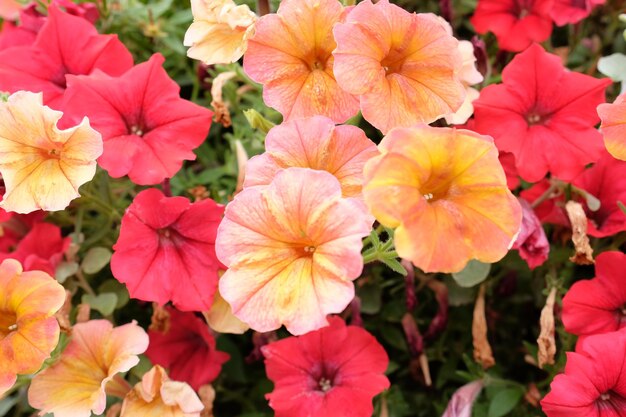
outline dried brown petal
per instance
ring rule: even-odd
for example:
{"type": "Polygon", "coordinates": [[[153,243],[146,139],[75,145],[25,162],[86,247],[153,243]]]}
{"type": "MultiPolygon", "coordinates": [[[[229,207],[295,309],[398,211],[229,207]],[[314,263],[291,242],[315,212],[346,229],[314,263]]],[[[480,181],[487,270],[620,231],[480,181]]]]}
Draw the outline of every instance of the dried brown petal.
{"type": "Polygon", "coordinates": [[[201,413],[201,417],[214,417],[213,410],[213,406],[216,395],[214,388],[209,384],[200,387],[198,391],[199,398],[204,406],[204,410],[201,413]]]}
{"type": "Polygon", "coordinates": [[[588,265],[594,263],[593,255],[593,251],[589,243],[589,239],[586,233],[587,229],[587,219],[583,207],[580,203],[573,201],[568,201],[565,207],[572,226],[572,238],[575,248],[575,254],[569,259],[573,262],[580,265],[588,265]]]}
{"type": "Polygon", "coordinates": [[[150,330],[162,333],[168,333],[170,326],[170,314],[165,308],[156,303],[153,303],[153,313],[151,317],[151,323],[148,330],[150,330]]]}
{"type": "Polygon", "coordinates": [[[539,401],[541,400],[542,396],[542,395],[535,384],[534,383],[530,383],[528,387],[524,397],[527,402],[534,407],[538,407],[539,405],[539,401]]]}
{"type": "Polygon", "coordinates": [[[76,323],[83,323],[89,321],[90,319],[91,307],[87,304],[82,304],[82,303],[77,306],[77,310],[76,323]]]}
{"type": "Polygon", "coordinates": [[[211,89],[212,100],[211,105],[214,110],[214,121],[221,124],[225,127],[230,127],[232,123],[231,120],[228,103],[223,101],[222,88],[226,82],[236,76],[236,72],[231,71],[221,73],[213,79],[213,83],[211,89]]]}
{"type": "Polygon", "coordinates": [[[554,308],[557,290],[556,288],[552,288],[540,316],[540,334],[537,340],[539,350],[538,351],[538,366],[541,368],[547,364],[551,365],[555,363],[554,359],[556,351],[554,308]]]}
{"type": "Polygon", "coordinates": [[[483,283],[480,287],[473,314],[472,333],[473,339],[474,353],[473,351],[474,358],[485,370],[495,365],[495,360],[492,353],[492,350],[487,337],[487,325],[485,313],[485,284],[483,283]]]}
{"type": "Polygon", "coordinates": [[[61,331],[68,334],[71,333],[72,326],[70,320],[70,315],[72,307],[72,295],[70,291],[67,290],[65,291],[66,295],[65,302],[61,308],[55,315],[60,327],[61,331]]]}

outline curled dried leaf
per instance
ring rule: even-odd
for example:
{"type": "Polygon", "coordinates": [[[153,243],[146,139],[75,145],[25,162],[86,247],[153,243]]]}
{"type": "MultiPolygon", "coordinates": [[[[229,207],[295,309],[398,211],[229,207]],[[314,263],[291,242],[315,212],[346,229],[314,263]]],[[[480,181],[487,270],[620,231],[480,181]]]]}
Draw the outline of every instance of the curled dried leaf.
{"type": "Polygon", "coordinates": [[[60,327],[61,331],[67,334],[71,333],[72,327],[70,320],[70,315],[72,307],[72,295],[70,291],[66,289],[65,294],[66,292],[65,302],[61,308],[55,315],[60,327]]]}
{"type": "Polygon", "coordinates": [[[572,238],[575,248],[575,254],[569,259],[573,262],[580,265],[588,265],[594,263],[593,254],[593,249],[591,248],[587,234],[587,219],[583,207],[580,203],[573,201],[568,201],[565,206],[568,216],[572,226],[572,238]]]}
{"type": "Polygon", "coordinates": [[[168,333],[170,326],[170,314],[165,307],[160,305],[157,303],[153,303],[153,313],[151,317],[151,323],[148,330],[150,330],[162,333],[168,333]]]}
{"type": "Polygon", "coordinates": [[[485,311],[485,284],[483,283],[480,287],[473,314],[472,331],[474,351],[473,353],[475,361],[479,363],[485,370],[495,365],[495,360],[493,356],[492,350],[487,337],[488,332],[485,311]]]}
{"type": "Polygon", "coordinates": [[[554,308],[557,290],[556,288],[552,288],[550,292],[545,305],[541,312],[540,321],[540,334],[537,340],[539,350],[538,351],[538,365],[540,369],[546,364],[551,365],[555,363],[554,357],[556,352],[554,308]]]}
{"type": "Polygon", "coordinates": [[[236,76],[235,71],[227,71],[219,74],[213,81],[211,89],[211,95],[212,97],[211,106],[214,110],[214,121],[221,124],[225,127],[230,127],[232,124],[228,103],[223,101],[222,89],[226,82],[236,76]]]}
{"type": "Polygon", "coordinates": [[[204,407],[203,411],[201,413],[201,417],[214,417],[213,410],[213,405],[216,397],[216,393],[212,385],[208,384],[200,387],[198,391],[198,395],[204,407]]]}

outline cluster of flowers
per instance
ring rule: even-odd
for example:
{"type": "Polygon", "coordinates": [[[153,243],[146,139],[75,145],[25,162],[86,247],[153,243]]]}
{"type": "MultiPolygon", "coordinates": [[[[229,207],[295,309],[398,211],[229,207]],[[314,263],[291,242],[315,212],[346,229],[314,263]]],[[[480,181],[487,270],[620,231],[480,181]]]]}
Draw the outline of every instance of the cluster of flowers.
{"type": "MultiPolygon", "coordinates": [[[[497,263],[513,246],[533,269],[548,258],[549,245],[541,222],[570,225],[561,191],[569,183],[586,205],[589,235],[603,237],[626,230],[626,216],[617,202],[626,200],[626,95],[607,105],[604,92],[611,81],[567,70],[559,58],[533,42],[545,37],[545,19],[564,24],[586,16],[595,2],[585,3],[584,14],[566,11],[569,2],[480,0],[473,20],[478,31],[494,30],[503,49],[522,50],[504,69],[501,82],[478,91],[470,87],[482,81],[471,42],[456,40],[448,23],[435,15],[410,13],[386,0],[345,7],[337,0],[284,0],[276,13],[258,17],[247,8],[228,1],[191,0],[195,20],[184,39],[191,56],[209,64],[242,61],[245,72],[263,87],[264,101],[283,115],[283,122],[267,133],[264,153],[249,160],[241,190],[225,208],[209,198],[193,202],[153,187],[139,192],[125,212],[111,262],[112,275],[127,287],[131,297],[165,306],[166,325],[145,331],[134,322],[114,328],[108,320],[87,320],[71,325],[69,342],[31,381],[28,400],[33,407],[57,417],[81,417],[105,412],[107,394],[122,398],[121,416],[169,415],[198,417],[204,406],[197,393],[216,378],[229,355],[218,351],[213,333],[195,312],[202,312],[212,329],[219,332],[270,331],[284,326],[293,336],[262,347],[268,377],[276,384],[268,398],[278,417],[337,416],[370,417],[373,397],[389,387],[386,352],[371,334],[332,315],[343,312],[355,296],[354,282],[363,271],[362,243],[376,220],[390,231],[398,256],[426,272],[459,273],[470,260],[497,263]],[[155,365],[134,388],[120,375],[136,365],[144,352],[155,365]],[[359,113],[385,136],[377,147],[358,126],[340,125],[359,113]],[[520,178],[535,185],[514,197],[520,178]],[[464,128],[428,126],[440,118],[464,128]],[[493,16],[515,12],[505,25],[493,16]],[[604,136],[594,127],[601,121],[604,136]]],[[[71,243],[56,226],[44,222],[40,211],[64,210],[100,167],[112,178],[126,177],[139,186],[156,186],[175,175],[207,137],[213,112],[180,97],[178,85],[165,73],[161,54],[135,66],[130,53],[115,35],[100,35],[92,24],[98,17],[93,5],[53,0],[44,16],[33,5],[19,10],[19,23],[7,23],[0,35],[0,90],[12,94],[0,104],[0,170],[4,185],[0,272],[0,395],[10,390],[19,375],[34,374],[57,347],[61,328],[55,315],[66,302],[66,290],[51,277],[71,243]]],[[[598,415],[626,409],[626,373],[622,371],[626,334],[621,330],[626,293],[618,281],[626,260],[620,252],[597,256],[597,279],[577,283],[564,299],[563,320],[568,331],[581,336],[577,351],[569,356],[565,374],[556,378],[542,406],[548,415],[598,415]]]]}

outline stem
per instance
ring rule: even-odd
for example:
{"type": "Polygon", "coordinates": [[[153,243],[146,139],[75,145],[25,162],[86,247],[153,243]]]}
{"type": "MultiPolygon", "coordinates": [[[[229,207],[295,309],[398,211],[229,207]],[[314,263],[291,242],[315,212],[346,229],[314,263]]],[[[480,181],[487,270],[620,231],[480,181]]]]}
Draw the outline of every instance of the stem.
{"type": "Polygon", "coordinates": [[[117,219],[121,219],[122,217],[115,207],[105,202],[98,197],[85,191],[80,195],[88,201],[93,203],[99,206],[107,211],[107,213],[111,215],[117,219]]]}
{"type": "Polygon", "coordinates": [[[96,297],[96,293],[90,285],[79,268],[76,273],[75,275],[78,281],[78,285],[83,289],[89,294],[96,297]]]}
{"type": "Polygon", "coordinates": [[[257,0],[257,15],[262,16],[270,13],[270,7],[269,0],[257,0]]]}
{"type": "Polygon", "coordinates": [[[550,198],[554,192],[560,188],[560,183],[553,182],[547,190],[534,201],[532,202],[531,207],[535,208],[550,198]]]}

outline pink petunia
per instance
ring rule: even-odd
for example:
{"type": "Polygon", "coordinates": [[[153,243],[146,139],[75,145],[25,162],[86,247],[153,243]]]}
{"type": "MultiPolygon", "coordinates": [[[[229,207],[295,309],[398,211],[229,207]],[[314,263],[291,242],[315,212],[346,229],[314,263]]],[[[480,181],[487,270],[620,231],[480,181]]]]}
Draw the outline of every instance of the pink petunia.
{"type": "Polygon", "coordinates": [[[520,230],[514,243],[512,249],[518,250],[521,258],[525,260],[531,270],[541,265],[547,260],[550,249],[550,245],[541,222],[530,205],[526,200],[519,198],[518,200],[522,208],[522,222],[520,230]]]}
{"type": "Polygon", "coordinates": [[[550,16],[557,25],[562,26],[572,23],[577,23],[589,16],[594,8],[605,3],[607,0],[554,0],[554,3],[551,9],[550,16]]]}

